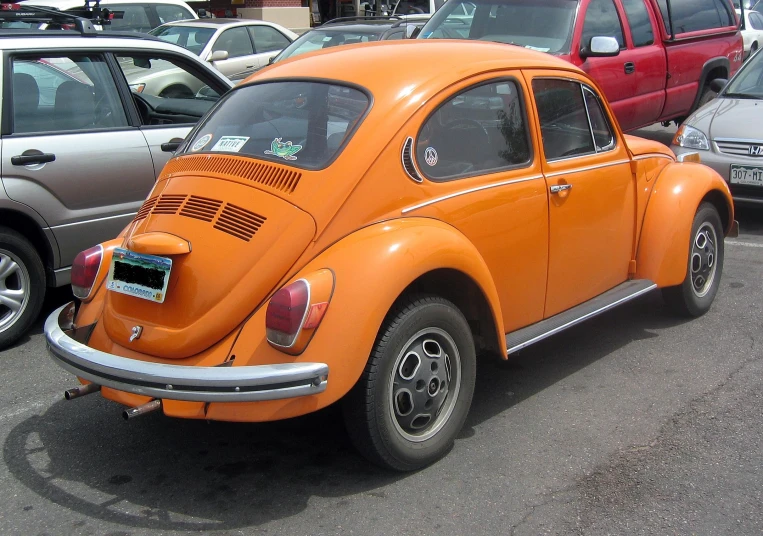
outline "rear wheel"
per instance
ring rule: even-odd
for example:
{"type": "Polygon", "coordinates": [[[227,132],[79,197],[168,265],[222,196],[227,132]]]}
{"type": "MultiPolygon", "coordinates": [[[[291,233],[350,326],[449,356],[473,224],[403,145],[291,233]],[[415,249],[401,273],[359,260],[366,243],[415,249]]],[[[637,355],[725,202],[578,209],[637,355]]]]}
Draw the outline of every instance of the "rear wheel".
{"type": "Polygon", "coordinates": [[[702,203],[699,208],[694,219],[691,233],[692,241],[690,245],[686,279],[680,285],[663,289],[663,296],[668,305],[678,313],[682,315],[696,317],[703,315],[709,310],[718,290],[722,273],[724,254],[723,227],[717,210],[711,203],[702,203]]]}
{"type": "Polygon", "coordinates": [[[697,105],[697,110],[712,100],[717,97],[718,93],[712,90],[709,86],[705,86],[705,87],[697,105]]]}
{"type": "Polygon", "coordinates": [[[381,330],[362,377],[344,401],[344,414],[349,434],[358,450],[371,461],[381,466],[402,471],[414,470],[429,465],[447,453],[464,423],[472,398],[476,373],[475,346],[469,326],[463,314],[450,302],[435,295],[407,299],[390,314],[381,330]]]}
{"type": "Polygon", "coordinates": [[[45,293],[45,277],[43,264],[33,245],[20,234],[8,228],[0,227],[0,350],[12,344],[28,330],[36,319],[41,309],[45,293]]]}

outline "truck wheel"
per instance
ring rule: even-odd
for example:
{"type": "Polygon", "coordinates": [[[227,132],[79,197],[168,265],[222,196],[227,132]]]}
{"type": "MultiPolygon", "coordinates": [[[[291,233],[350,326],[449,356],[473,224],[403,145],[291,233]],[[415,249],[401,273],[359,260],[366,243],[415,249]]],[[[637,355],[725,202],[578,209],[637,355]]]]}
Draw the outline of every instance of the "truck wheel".
{"type": "Polygon", "coordinates": [[[435,462],[449,451],[466,418],[472,398],[476,373],[475,346],[470,328],[462,313],[451,302],[436,296],[418,296],[407,300],[390,313],[380,331],[364,372],[356,385],[344,400],[344,415],[349,435],[358,450],[372,462],[383,467],[401,471],[415,470],[435,462]]]}
{"type": "Polygon", "coordinates": [[[46,288],[44,268],[41,260],[33,245],[20,234],[8,228],[0,227],[0,349],[6,348],[13,343],[27,331],[38,316],[43,303],[46,288]]]}
{"type": "Polygon", "coordinates": [[[714,91],[707,85],[704,89],[702,94],[699,100],[697,105],[697,109],[698,109],[717,97],[718,93],[714,91]]]}
{"type": "Polygon", "coordinates": [[[663,296],[667,304],[676,312],[684,316],[698,317],[704,314],[709,310],[718,290],[722,273],[724,256],[724,241],[723,229],[720,217],[716,208],[711,203],[701,203],[693,221],[686,279],[680,285],[663,289],[663,296]]]}

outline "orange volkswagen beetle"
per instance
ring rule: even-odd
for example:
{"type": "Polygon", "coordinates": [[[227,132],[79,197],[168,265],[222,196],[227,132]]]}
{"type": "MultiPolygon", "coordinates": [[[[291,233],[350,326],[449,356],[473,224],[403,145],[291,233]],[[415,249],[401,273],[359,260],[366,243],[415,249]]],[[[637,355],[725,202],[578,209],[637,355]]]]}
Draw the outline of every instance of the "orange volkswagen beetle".
{"type": "Polygon", "coordinates": [[[67,391],[67,399],[94,392],[126,406],[125,418],[159,409],[171,417],[233,421],[269,421],[303,415],[341,400],[350,435],[359,450],[373,462],[399,470],[415,470],[447,453],[464,422],[472,399],[478,354],[497,354],[505,358],[522,348],[658,287],[676,311],[697,317],[709,309],[720,284],[725,236],[736,231],[732,201],[724,179],[702,164],[678,161],[664,145],[623,135],[595,83],[576,67],[545,54],[487,42],[404,41],[343,47],[283,62],[261,71],[227,94],[185,140],[124,235],[79,254],[71,275],[78,301],[50,315],[44,328],[53,359],[80,378],[82,386],[67,391]],[[410,69],[410,57],[423,59],[410,69]]]}

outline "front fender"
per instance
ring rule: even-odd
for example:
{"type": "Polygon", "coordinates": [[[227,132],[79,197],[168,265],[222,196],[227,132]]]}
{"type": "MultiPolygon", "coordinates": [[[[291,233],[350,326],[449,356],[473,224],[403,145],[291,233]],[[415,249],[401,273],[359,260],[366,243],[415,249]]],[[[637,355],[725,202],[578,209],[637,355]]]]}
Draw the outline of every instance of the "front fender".
{"type": "Polygon", "coordinates": [[[473,244],[459,231],[437,220],[426,218],[404,218],[371,225],[347,236],[320,253],[293,277],[291,282],[325,267],[335,274],[335,289],[323,320],[305,351],[298,356],[290,356],[271,347],[265,337],[265,305],[254,313],[243,328],[231,352],[235,357],[234,366],[291,362],[316,362],[329,364],[329,379],[326,391],[318,395],[291,400],[251,404],[211,404],[206,418],[226,420],[268,420],[295,416],[327,406],[344,396],[355,384],[363,371],[384,318],[402,292],[420,276],[434,270],[446,268],[459,271],[471,278],[482,291],[491,309],[502,351],[506,353],[501,311],[497,292],[488,268],[473,244]]]}
{"type": "Polygon", "coordinates": [[[658,177],[647,204],[636,256],[636,278],[650,279],[660,287],[676,286],[682,283],[686,275],[693,218],[700,204],[705,200],[713,202],[718,207],[722,221],[727,214],[723,232],[728,233],[732,226],[734,214],[732,198],[727,185],[721,176],[709,167],[700,164],[686,163],[673,163],[666,166],[658,177]]]}

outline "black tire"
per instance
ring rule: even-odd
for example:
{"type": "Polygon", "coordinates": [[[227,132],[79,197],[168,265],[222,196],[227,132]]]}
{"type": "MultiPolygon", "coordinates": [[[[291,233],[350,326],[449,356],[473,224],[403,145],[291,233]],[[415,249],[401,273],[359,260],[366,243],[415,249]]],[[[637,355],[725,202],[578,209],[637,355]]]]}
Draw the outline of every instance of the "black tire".
{"type": "Polygon", "coordinates": [[[42,307],[46,289],[44,268],[39,255],[30,242],[15,230],[0,226],[0,350],[8,347],[21,337],[31,326],[37,318],[42,307]]]}
{"type": "Polygon", "coordinates": [[[722,274],[724,255],[724,241],[723,226],[717,209],[710,203],[705,202],[701,204],[695,215],[692,226],[686,277],[681,285],[664,288],[662,292],[664,299],[671,309],[683,316],[698,317],[706,313],[710,308],[719,288],[722,274]],[[707,242],[704,247],[700,247],[703,241],[707,242]],[[700,238],[700,233],[704,233],[704,238],[700,238]],[[704,282],[699,279],[703,278],[704,282]]]}
{"type": "Polygon", "coordinates": [[[705,86],[702,93],[697,105],[697,110],[703,106],[717,97],[718,93],[712,90],[709,86],[705,86]]]}
{"type": "Polygon", "coordinates": [[[402,471],[416,470],[437,461],[449,451],[465,420],[471,403],[476,373],[475,346],[470,328],[462,313],[451,302],[436,296],[413,296],[402,300],[387,316],[361,378],[343,401],[344,416],[349,435],[357,449],[370,461],[382,467],[402,471]],[[412,367],[417,357],[419,366],[412,367]]]}

